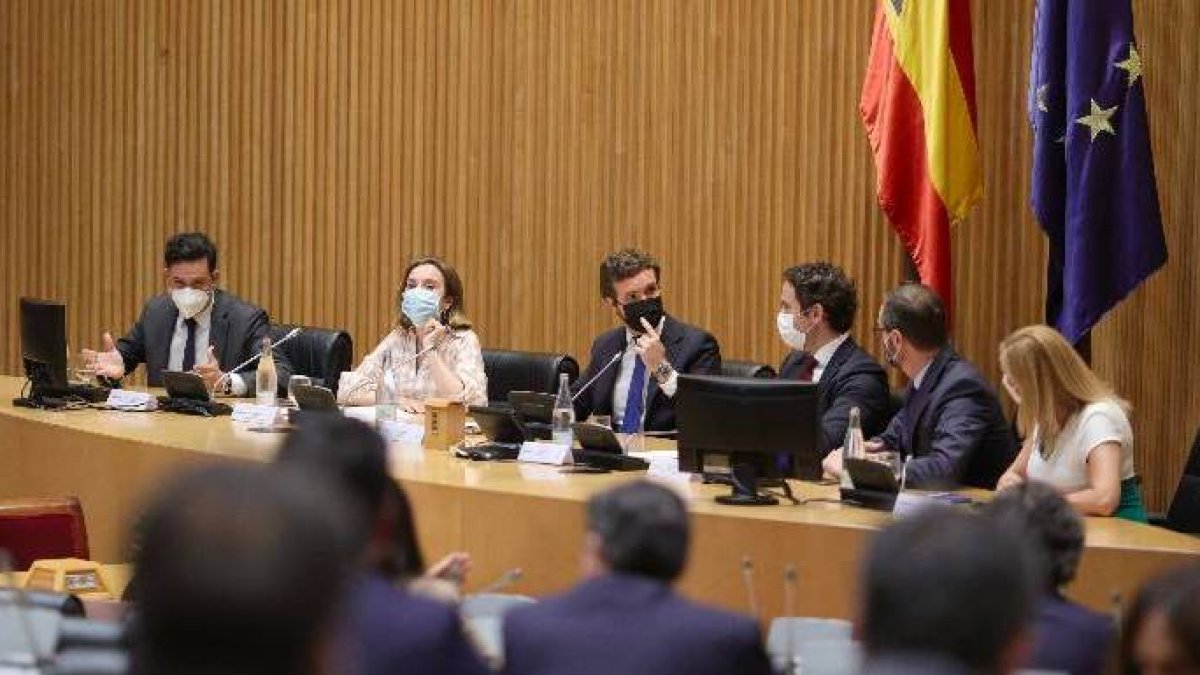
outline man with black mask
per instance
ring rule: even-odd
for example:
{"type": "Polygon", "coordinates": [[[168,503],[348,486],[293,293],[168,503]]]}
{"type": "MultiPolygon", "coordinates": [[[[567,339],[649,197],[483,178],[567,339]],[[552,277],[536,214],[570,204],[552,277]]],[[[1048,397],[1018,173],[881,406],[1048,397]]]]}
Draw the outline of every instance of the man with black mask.
{"type": "Polygon", "coordinates": [[[613,430],[626,433],[642,431],[669,432],[677,428],[672,400],[676,390],[678,373],[718,374],[721,364],[719,345],[714,337],[705,330],[684,323],[665,313],[661,293],[659,263],[650,255],[632,248],[608,254],[600,266],[599,275],[601,296],[624,326],[602,333],[593,343],[588,368],[576,382],[576,391],[581,393],[575,401],[577,418],[583,419],[592,414],[612,416],[613,430]]]}

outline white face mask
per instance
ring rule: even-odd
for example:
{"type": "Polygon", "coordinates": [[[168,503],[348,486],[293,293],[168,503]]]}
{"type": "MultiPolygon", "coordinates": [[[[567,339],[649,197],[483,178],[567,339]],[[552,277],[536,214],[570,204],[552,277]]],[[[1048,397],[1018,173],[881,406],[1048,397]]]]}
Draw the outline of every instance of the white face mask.
{"type": "Polygon", "coordinates": [[[211,297],[210,292],[192,288],[181,288],[171,290],[171,297],[180,314],[185,320],[190,319],[202,312],[209,304],[211,297]]]}
{"type": "Polygon", "coordinates": [[[795,327],[795,315],[785,310],[781,310],[777,315],[777,330],[782,340],[791,348],[798,351],[803,351],[806,343],[807,331],[801,331],[795,327]]]}

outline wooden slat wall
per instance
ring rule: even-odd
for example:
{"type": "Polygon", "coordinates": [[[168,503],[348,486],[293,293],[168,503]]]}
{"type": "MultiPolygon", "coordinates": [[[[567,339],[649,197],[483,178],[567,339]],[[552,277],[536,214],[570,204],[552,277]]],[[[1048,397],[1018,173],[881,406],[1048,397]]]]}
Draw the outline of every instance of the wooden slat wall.
{"type": "MultiPolygon", "coordinates": [[[[403,261],[420,251],[442,253],[464,271],[471,310],[487,346],[585,353],[592,336],[613,322],[596,297],[596,262],[617,246],[643,246],[663,258],[668,309],[717,333],[727,356],[777,362],[783,353],[772,322],[780,270],[789,263],[824,257],[841,263],[860,283],[864,316],[855,333],[874,348],[869,327],[883,292],[902,277],[901,251],[873,201],[874,171],[856,111],[874,4],[869,0],[511,0],[0,0],[0,62],[4,84],[0,120],[0,240],[3,244],[0,362],[7,373],[19,370],[16,296],[30,294],[69,302],[71,347],[97,343],[102,330],[125,330],[146,297],[160,289],[161,246],[171,232],[201,228],[221,245],[224,284],[283,320],[348,328],[362,353],[386,330],[403,261]]],[[[1187,216],[1195,209],[1200,151],[1188,111],[1197,106],[1200,52],[1187,47],[1200,10],[1191,0],[1137,2],[1160,184],[1173,262],[1096,333],[1096,365],[1136,404],[1139,459],[1154,506],[1163,507],[1200,414],[1200,396],[1177,371],[1200,342],[1200,319],[1193,308],[1200,281],[1188,259],[1200,253],[1200,240],[1187,216]]],[[[1024,0],[975,2],[981,145],[985,156],[988,199],[954,232],[958,345],[994,378],[995,345],[1008,331],[1041,318],[1045,246],[1027,206],[1030,139],[1024,116],[1031,6],[1024,0]]]]}

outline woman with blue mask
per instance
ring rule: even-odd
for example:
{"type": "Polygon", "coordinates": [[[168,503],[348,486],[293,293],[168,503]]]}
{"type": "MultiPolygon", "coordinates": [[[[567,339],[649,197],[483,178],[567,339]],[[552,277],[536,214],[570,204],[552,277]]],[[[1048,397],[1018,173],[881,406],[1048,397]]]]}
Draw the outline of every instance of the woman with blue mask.
{"type": "Polygon", "coordinates": [[[411,262],[405,273],[405,283],[396,297],[397,322],[394,328],[354,371],[343,374],[339,387],[339,402],[348,405],[369,405],[375,402],[375,384],[379,381],[383,362],[389,361],[400,398],[400,408],[409,412],[422,412],[426,398],[448,398],[460,400],[469,405],[487,405],[487,385],[479,340],[464,312],[463,284],[456,270],[448,263],[438,257],[422,257],[411,262]]]}

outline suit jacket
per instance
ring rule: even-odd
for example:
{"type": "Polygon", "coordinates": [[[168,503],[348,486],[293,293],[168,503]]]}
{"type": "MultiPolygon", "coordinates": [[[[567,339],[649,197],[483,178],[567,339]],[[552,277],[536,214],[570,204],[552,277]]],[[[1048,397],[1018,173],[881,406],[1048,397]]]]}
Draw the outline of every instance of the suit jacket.
{"type": "Polygon", "coordinates": [[[1031,669],[1064,672],[1073,675],[1102,675],[1106,672],[1109,659],[1112,655],[1115,644],[1115,627],[1112,618],[1087,609],[1064,598],[1056,593],[1045,598],[1038,610],[1034,624],[1033,647],[1030,658],[1025,667],[1031,669]]]}
{"type": "MultiPolygon", "coordinates": [[[[718,374],[721,364],[719,346],[715,338],[705,331],[667,316],[660,335],[669,361],[676,372],[694,374],[718,374]]],[[[609,368],[575,403],[577,418],[581,420],[592,414],[613,415],[613,395],[620,363],[609,368]]],[[[576,391],[594,377],[616,354],[625,351],[627,344],[625,326],[602,333],[593,343],[588,368],[575,382],[576,391]]],[[[652,374],[647,372],[649,387],[645,412],[645,429],[649,431],[668,431],[676,429],[675,414],[672,400],[661,389],[652,374]]]]}
{"type": "Polygon", "coordinates": [[[669,585],[650,578],[633,575],[610,575],[588,580],[561,595],[508,613],[504,623],[504,674],[519,675],[768,675],[771,671],[757,623],[749,618],[699,605],[676,595],[669,585]]]}
{"type": "Polygon", "coordinates": [[[350,594],[348,620],[344,639],[351,648],[352,675],[484,675],[490,672],[467,640],[458,612],[450,605],[418,596],[394,587],[382,577],[373,574],[360,581],[350,594]]]}
{"type": "MultiPolygon", "coordinates": [[[[138,320],[128,333],[117,341],[116,347],[124,359],[126,374],[132,373],[143,362],[146,367],[148,385],[158,387],[163,386],[163,372],[168,366],[171,342],[178,317],[178,310],[169,295],[163,294],[150,299],[145,305],[138,320]]],[[[216,290],[212,309],[209,344],[215,347],[216,356],[222,369],[232,368],[261,351],[262,338],[269,336],[269,318],[265,311],[221,290],[216,290]]],[[[288,381],[293,371],[285,355],[276,349],[274,356],[278,379],[278,390],[281,395],[286,394],[288,381]]],[[[251,397],[255,392],[256,362],[241,371],[251,397]]]]}
{"type": "MultiPolygon", "coordinates": [[[[850,408],[859,407],[864,438],[871,438],[884,430],[889,419],[890,407],[889,389],[886,372],[869,354],[859,347],[852,337],[848,337],[834,352],[823,372],[818,387],[822,414],[820,444],[821,453],[825,454],[842,445],[849,422],[850,408]]],[[[799,379],[806,352],[791,351],[780,366],[779,377],[786,379],[799,379]]]]}
{"type": "Polygon", "coordinates": [[[1018,444],[994,392],[981,374],[950,347],[945,347],[930,364],[918,391],[910,385],[906,391],[903,405],[879,439],[889,447],[912,459],[907,469],[907,482],[910,487],[927,488],[953,487],[958,484],[991,489],[1016,456],[1018,444]]]}

